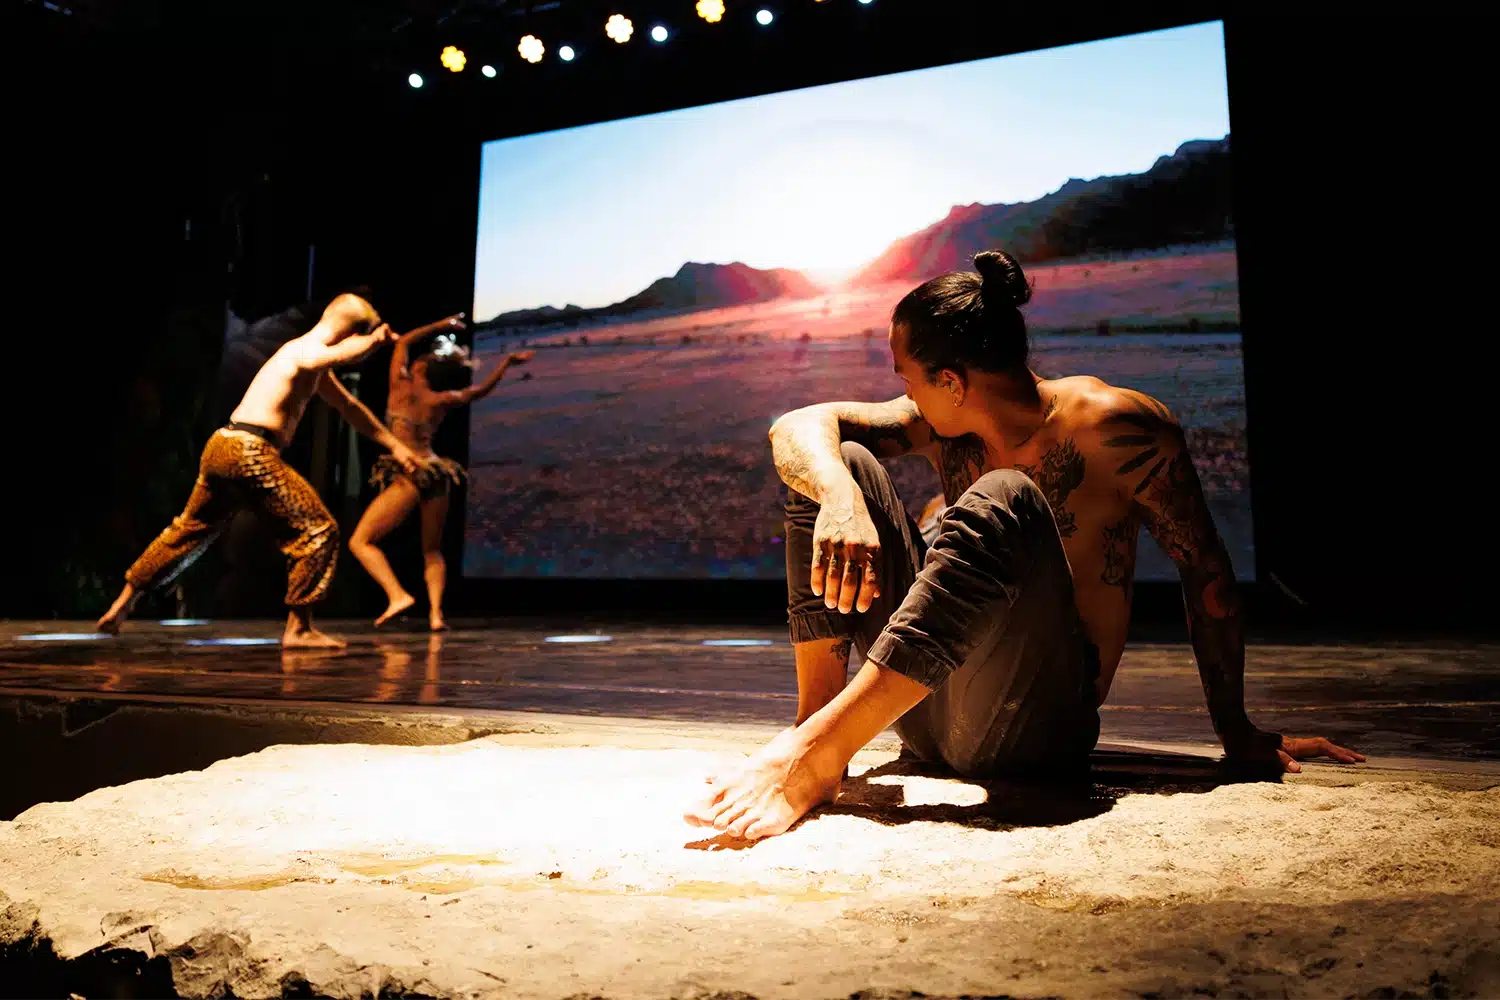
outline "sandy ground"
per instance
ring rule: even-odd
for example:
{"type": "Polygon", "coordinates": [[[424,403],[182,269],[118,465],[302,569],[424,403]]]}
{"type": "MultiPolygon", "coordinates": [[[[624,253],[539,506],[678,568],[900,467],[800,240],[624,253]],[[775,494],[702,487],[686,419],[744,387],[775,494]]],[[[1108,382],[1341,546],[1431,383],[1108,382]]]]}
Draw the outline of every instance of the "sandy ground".
{"type": "Polygon", "coordinates": [[[511,734],[448,747],[276,746],[192,772],[96,791],[74,802],[36,805],[0,831],[0,958],[43,955],[163,976],[184,996],[395,995],[466,997],[1133,995],[1490,996],[1500,991],[1500,776],[1315,766],[1281,784],[1158,783],[1146,792],[1099,788],[1078,797],[932,777],[895,763],[889,740],[862,754],[839,802],[777,839],[747,847],[685,826],[679,812],[706,772],[749,747],[760,732],[687,741],[592,723],[571,736],[511,734]]]}

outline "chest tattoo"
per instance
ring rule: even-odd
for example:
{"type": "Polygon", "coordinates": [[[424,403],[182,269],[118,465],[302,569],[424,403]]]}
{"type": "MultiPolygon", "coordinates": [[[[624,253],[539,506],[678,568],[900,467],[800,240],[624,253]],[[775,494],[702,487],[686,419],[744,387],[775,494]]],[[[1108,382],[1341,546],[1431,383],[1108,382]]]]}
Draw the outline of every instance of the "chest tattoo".
{"type": "Polygon", "coordinates": [[[1072,439],[1063,439],[1043,454],[1037,465],[1016,465],[1017,469],[1033,480],[1041,490],[1052,510],[1061,538],[1071,537],[1077,530],[1076,518],[1065,506],[1068,496],[1082,484],[1084,479],[1085,461],[1074,445],[1072,439]]]}
{"type": "Polygon", "coordinates": [[[986,458],[986,449],[982,440],[976,435],[969,434],[962,437],[942,440],[939,449],[939,471],[942,481],[945,499],[948,504],[955,504],[959,498],[982,474],[986,458]]]}

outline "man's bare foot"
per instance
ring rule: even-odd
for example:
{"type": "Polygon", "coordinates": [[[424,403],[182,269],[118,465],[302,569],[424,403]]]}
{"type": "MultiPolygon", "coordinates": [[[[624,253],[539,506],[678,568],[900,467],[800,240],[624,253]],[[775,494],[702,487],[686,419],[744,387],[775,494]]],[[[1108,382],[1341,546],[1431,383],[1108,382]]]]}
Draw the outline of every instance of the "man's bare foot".
{"type": "Polygon", "coordinates": [[[755,840],[783,833],[812,809],[837,797],[843,770],[839,762],[809,743],[798,729],[787,729],[742,764],[723,774],[707,778],[708,790],[683,816],[691,825],[711,827],[734,837],[755,840]]]}
{"type": "Polygon", "coordinates": [[[403,595],[390,601],[387,608],[374,622],[375,627],[381,627],[393,618],[405,612],[415,604],[415,598],[408,594],[403,595]]]}
{"type": "Polygon", "coordinates": [[[133,586],[127,583],[106,613],[96,623],[96,632],[112,635],[118,634],[121,625],[132,609],[137,595],[133,586]]]}
{"type": "Polygon", "coordinates": [[[448,630],[448,626],[443,616],[439,611],[430,615],[429,620],[429,629],[433,632],[439,632],[448,630]]]}
{"type": "Polygon", "coordinates": [[[323,633],[314,628],[296,628],[289,626],[283,635],[282,642],[283,649],[343,649],[348,644],[343,640],[323,633]]]}

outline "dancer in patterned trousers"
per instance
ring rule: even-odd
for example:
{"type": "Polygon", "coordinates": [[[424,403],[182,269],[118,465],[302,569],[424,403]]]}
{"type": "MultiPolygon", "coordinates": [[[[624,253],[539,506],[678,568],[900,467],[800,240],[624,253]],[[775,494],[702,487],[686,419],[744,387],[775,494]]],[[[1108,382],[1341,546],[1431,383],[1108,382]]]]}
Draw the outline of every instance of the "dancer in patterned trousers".
{"type": "Polygon", "coordinates": [[[359,361],[381,345],[398,339],[369,302],[355,294],[342,294],[331,301],[312,330],[284,344],[259,370],[227,425],[213,433],[204,449],[195,486],[182,513],[161,533],[127,571],[124,589],[97,625],[101,632],[115,633],[144,591],[169,583],[216,539],[237,509],[255,509],[271,527],[288,562],[289,578],[285,601],[289,612],[282,642],[285,647],[340,648],[344,643],[313,628],[311,607],[325,595],[334,575],[339,546],[339,528],[312,486],[282,459],[279,451],[291,440],[308,401],[316,394],[340,413],[353,428],[389,449],[391,458],[407,471],[416,472],[422,463],[415,453],[386,429],[335,377],[333,369],[359,361]]]}

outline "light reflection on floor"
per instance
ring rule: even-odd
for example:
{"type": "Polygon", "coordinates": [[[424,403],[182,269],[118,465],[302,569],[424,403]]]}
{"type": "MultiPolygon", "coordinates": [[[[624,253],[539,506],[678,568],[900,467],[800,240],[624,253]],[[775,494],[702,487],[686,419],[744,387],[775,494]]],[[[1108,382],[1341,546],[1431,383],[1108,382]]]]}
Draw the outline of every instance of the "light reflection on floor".
{"type": "MultiPolygon", "coordinates": [[[[611,622],[608,633],[589,623],[555,621],[494,627],[459,627],[447,633],[374,630],[363,623],[329,623],[350,642],[346,650],[281,650],[277,643],[282,623],[234,621],[193,627],[131,622],[119,637],[98,637],[86,623],[18,622],[0,624],[0,690],[164,699],[280,700],[495,709],[616,717],[786,724],[795,713],[795,672],[786,632],[778,627],[629,626],[611,622]]],[[[1500,760],[1500,730],[1492,722],[1500,703],[1500,645],[1395,643],[1380,645],[1251,645],[1246,654],[1249,709],[1262,726],[1297,735],[1323,735],[1369,753],[1500,760]]],[[[1190,648],[1183,643],[1130,646],[1102,714],[1102,741],[1214,744],[1190,648]]]]}

